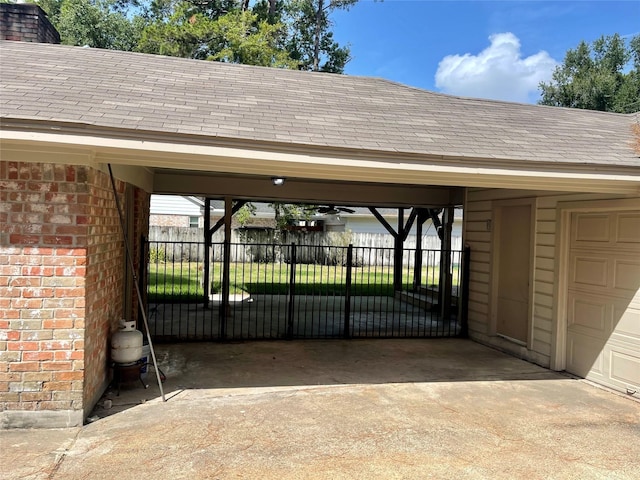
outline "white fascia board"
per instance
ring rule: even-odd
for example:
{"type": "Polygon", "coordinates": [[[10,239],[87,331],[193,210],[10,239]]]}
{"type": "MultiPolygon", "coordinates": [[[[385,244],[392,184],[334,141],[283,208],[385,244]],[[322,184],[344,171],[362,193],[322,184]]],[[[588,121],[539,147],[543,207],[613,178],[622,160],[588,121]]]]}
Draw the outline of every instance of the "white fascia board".
{"type": "Polygon", "coordinates": [[[93,162],[154,168],[253,175],[278,176],[341,181],[351,181],[355,178],[363,182],[397,184],[432,185],[451,185],[468,187],[563,191],[600,193],[640,194],[640,169],[591,168],[581,165],[560,164],[555,166],[518,162],[495,161],[492,167],[490,159],[476,159],[438,156],[434,157],[416,157],[365,152],[348,157],[333,153],[277,151],[260,149],[258,144],[253,148],[167,142],[62,133],[1,130],[2,156],[20,157],[20,152],[34,161],[48,161],[52,149],[84,152],[93,162]],[[34,148],[43,154],[34,156],[34,148]]]}

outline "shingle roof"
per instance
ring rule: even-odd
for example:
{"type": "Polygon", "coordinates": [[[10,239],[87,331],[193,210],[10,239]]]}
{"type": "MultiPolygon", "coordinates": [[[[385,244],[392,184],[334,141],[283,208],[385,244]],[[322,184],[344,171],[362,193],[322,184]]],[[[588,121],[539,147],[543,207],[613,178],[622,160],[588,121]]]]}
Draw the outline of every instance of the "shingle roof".
{"type": "Polygon", "coordinates": [[[2,42],[0,50],[0,116],[6,119],[29,119],[60,122],[75,122],[97,126],[287,144],[371,150],[390,154],[401,153],[457,157],[629,166],[640,166],[640,160],[631,147],[631,124],[637,121],[636,115],[625,115],[456,97],[413,88],[378,78],[357,77],[228,64],[123,52],[45,44],[2,42]]]}

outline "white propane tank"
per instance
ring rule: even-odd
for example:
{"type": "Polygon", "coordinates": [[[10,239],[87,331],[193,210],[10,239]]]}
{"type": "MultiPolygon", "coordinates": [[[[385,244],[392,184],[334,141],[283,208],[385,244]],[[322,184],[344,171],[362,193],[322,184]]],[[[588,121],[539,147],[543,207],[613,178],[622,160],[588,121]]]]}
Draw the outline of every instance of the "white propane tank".
{"type": "Polygon", "coordinates": [[[135,322],[131,322],[121,321],[121,328],[111,336],[111,361],[118,363],[131,363],[136,362],[141,359],[143,351],[143,333],[135,329],[135,322]]]}

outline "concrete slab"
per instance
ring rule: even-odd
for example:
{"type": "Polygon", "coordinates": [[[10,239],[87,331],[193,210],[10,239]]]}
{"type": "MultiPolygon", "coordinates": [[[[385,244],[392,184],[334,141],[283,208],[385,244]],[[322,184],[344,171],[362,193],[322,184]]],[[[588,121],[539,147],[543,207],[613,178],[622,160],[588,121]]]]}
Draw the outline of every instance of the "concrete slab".
{"type": "Polygon", "coordinates": [[[448,478],[481,479],[485,478],[636,479],[640,449],[640,403],[567,376],[559,375],[466,340],[421,340],[277,342],[215,345],[205,344],[158,346],[158,356],[163,359],[169,402],[160,402],[153,387],[147,390],[132,385],[118,397],[110,397],[120,411],[79,429],[48,431],[23,430],[2,432],[0,478],[121,478],[266,478],[291,479],[448,478]]]}

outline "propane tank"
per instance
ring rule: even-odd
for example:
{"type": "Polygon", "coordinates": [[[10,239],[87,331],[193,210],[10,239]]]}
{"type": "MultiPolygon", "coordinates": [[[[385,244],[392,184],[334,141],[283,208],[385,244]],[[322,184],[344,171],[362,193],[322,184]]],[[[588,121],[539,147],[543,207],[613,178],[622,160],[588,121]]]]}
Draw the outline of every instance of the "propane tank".
{"type": "Polygon", "coordinates": [[[136,362],[141,359],[143,347],[143,333],[135,329],[135,322],[127,322],[123,320],[120,323],[120,329],[113,334],[111,340],[111,358],[113,362],[120,363],[131,363],[136,362]]]}

